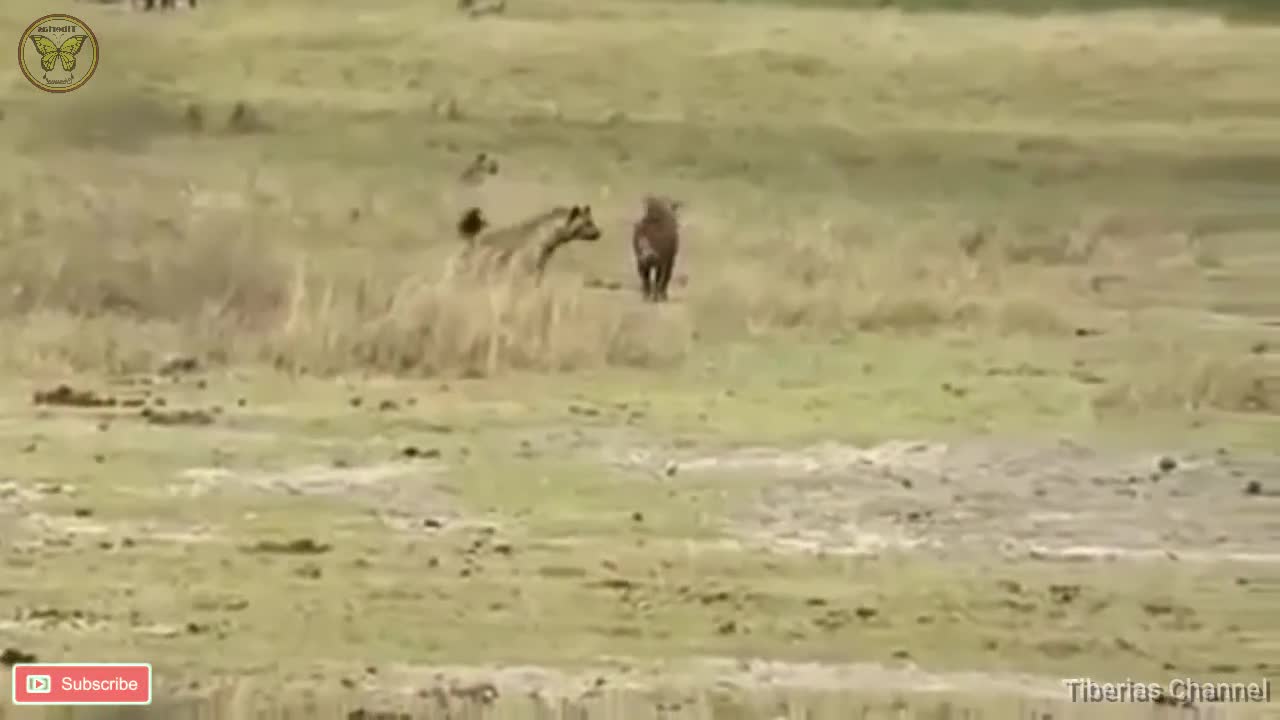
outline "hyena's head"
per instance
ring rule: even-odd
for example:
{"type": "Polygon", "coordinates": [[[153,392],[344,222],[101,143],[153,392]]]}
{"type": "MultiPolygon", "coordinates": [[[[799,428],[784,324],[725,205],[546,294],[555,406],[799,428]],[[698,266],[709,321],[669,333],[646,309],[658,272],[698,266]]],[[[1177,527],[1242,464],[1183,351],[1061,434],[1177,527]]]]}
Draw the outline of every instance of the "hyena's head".
{"type": "Polygon", "coordinates": [[[683,201],[665,195],[649,194],[643,198],[643,207],[644,217],[651,219],[670,218],[675,219],[679,217],[679,213],[686,206],[683,201]]]}
{"type": "Polygon", "coordinates": [[[590,205],[575,206],[569,210],[561,230],[562,236],[566,241],[571,240],[598,241],[602,236],[602,232],[594,221],[590,205]]]}

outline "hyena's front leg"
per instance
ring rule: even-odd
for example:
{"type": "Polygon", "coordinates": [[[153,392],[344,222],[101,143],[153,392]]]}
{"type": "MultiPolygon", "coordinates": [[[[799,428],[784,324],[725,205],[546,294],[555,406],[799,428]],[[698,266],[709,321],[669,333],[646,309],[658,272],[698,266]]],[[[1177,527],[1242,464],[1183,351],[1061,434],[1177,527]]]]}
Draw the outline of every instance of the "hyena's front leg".
{"type": "Polygon", "coordinates": [[[652,299],[653,287],[653,282],[651,278],[652,264],[648,258],[637,259],[637,272],[641,280],[642,292],[642,297],[647,301],[652,299]]]}
{"type": "Polygon", "coordinates": [[[674,266],[674,256],[663,260],[658,268],[657,275],[657,287],[655,293],[657,300],[665,302],[668,298],[668,287],[672,277],[674,266]]]}

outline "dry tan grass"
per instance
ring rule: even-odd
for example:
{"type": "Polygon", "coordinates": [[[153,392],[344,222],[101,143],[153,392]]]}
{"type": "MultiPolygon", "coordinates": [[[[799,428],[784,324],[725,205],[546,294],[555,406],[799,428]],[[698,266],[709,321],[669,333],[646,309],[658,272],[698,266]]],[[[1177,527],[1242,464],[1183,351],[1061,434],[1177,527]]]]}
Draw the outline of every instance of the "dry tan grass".
{"type": "Polygon", "coordinates": [[[1207,352],[1181,343],[1166,343],[1161,347],[1151,347],[1151,357],[1162,360],[1129,371],[1124,378],[1104,390],[1094,401],[1095,408],[1102,412],[1139,409],[1173,410],[1198,412],[1202,410],[1275,415],[1280,409],[1280,362],[1266,356],[1207,352]]]}
{"type": "MultiPolygon", "coordinates": [[[[1055,230],[984,229],[977,247],[970,226],[945,222],[890,226],[881,217],[845,215],[838,228],[803,217],[768,235],[751,235],[720,217],[700,218],[688,285],[666,307],[642,304],[622,262],[610,269],[591,246],[568,248],[541,285],[519,271],[485,278],[450,272],[457,241],[447,236],[395,255],[361,253],[349,263],[338,249],[311,251],[306,235],[282,235],[291,218],[277,208],[217,210],[187,205],[128,207],[137,194],[96,190],[94,211],[62,211],[53,228],[34,207],[11,207],[11,223],[25,232],[25,242],[9,242],[0,253],[1,321],[12,339],[2,357],[13,369],[128,372],[152,369],[173,353],[195,354],[215,363],[268,364],[291,372],[332,373],[366,370],[393,374],[486,377],[514,369],[559,372],[611,366],[666,368],[684,362],[697,341],[795,333],[809,336],[957,332],[974,336],[1069,337],[1077,327],[1112,322],[1118,311],[1104,307],[1087,280],[1100,274],[1136,275],[1152,264],[1194,253],[1162,232],[1142,234],[1121,217],[1055,230]],[[739,252],[727,263],[713,247],[739,237],[739,252]],[[597,274],[620,279],[617,291],[587,287],[597,274]]],[[[1152,373],[1138,361],[1102,390],[1095,405],[1100,412],[1139,408],[1197,409],[1207,407],[1240,412],[1275,412],[1274,369],[1262,358],[1242,356],[1237,350],[1208,347],[1191,354],[1163,348],[1161,372],[1152,373]]],[[[344,228],[310,225],[305,231],[336,237],[344,228]]]]}
{"type": "MultiPolygon", "coordinates": [[[[522,271],[475,276],[450,271],[451,237],[407,254],[411,263],[375,257],[351,264],[307,250],[305,242],[277,234],[287,221],[266,210],[199,213],[185,206],[157,214],[186,218],[185,223],[147,219],[157,208],[125,208],[110,202],[109,214],[61,212],[52,228],[34,208],[15,209],[14,222],[25,227],[26,242],[7,244],[0,260],[0,283],[5,289],[2,319],[24,341],[11,346],[6,358],[20,367],[63,365],[73,369],[141,370],[174,352],[195,353],[230,363],[260,362],[323,373],[365,369],[396,373],[486,376],[509,369],[570,370],[611,365],[663,367],[684,359],[695,333],[798,331],[821,333],[930,331],[944,326],[1005,332],[1062,333],[1071,327],[1061,306],[1051,306],[1026,294],[1033,287],[1057,282],[1055,302],[1071,301],[1065,273],[1055,269],[1010,273],[1005,260],[974,262],[947,248],[953,243],[947,229],[929,237],[886,237],[851,248],[818,228],[798,227],[751,245],[733,261],[703,261],[685,295],[662,309],[644,306],[628,283],[616,291],[585,287],[582,269],[554,270],[540,286],[522,271]]],[[[734,231],[703,222],[698,242],[711,246],[734,231]]],[[[590,243],[562,252],[590,254],[590,243]]]]}

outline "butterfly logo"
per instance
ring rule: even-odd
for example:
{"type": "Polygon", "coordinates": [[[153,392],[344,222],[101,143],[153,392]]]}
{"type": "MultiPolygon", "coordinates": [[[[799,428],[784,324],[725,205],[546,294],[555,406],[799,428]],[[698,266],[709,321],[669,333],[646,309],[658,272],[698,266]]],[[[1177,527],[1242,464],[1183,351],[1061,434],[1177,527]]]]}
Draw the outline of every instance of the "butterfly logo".
{"type": "Polygon", "coordinates": [[[46,72],[54,69],[55,61],[60,60],[64,70],[70,72],[74,70],[77,64],[77,56],[88,37],[87,35],[75,35],[66,39],[61,45],[57,45],[46,36],[33,34],[29,36],[41,56],[41,65],[46,72]]]}

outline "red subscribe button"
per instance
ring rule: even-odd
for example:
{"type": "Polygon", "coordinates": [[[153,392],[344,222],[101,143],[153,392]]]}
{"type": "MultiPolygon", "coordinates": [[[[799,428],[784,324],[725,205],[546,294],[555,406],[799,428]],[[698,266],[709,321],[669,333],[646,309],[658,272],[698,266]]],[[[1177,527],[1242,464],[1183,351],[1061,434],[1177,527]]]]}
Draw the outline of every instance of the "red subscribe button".
{"type": "Polygon", "coordinates": [[[20,664],[12,666],[12,700],[15,705],[149,705],[152,698],[152,666],[147,663],[96,664],[84,663],[47,663],[43,664],[20,664]]]}

